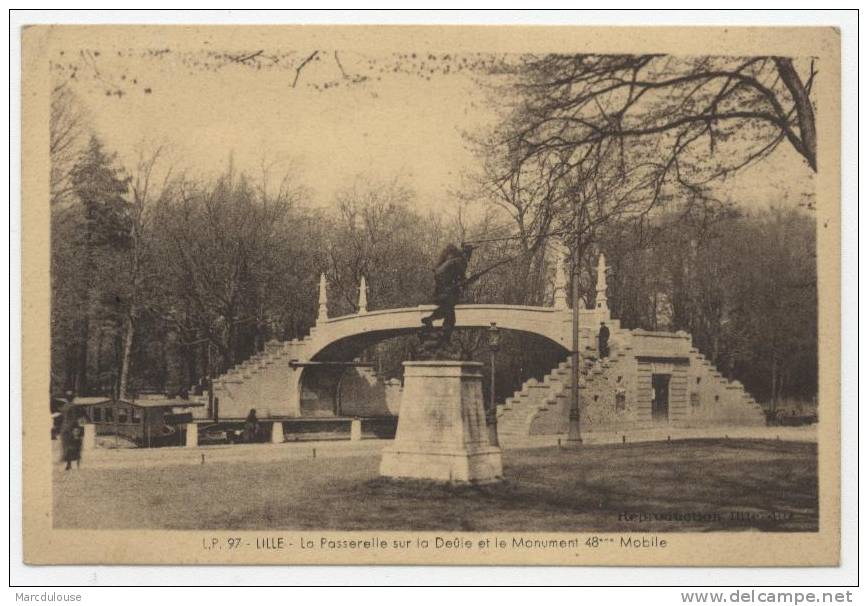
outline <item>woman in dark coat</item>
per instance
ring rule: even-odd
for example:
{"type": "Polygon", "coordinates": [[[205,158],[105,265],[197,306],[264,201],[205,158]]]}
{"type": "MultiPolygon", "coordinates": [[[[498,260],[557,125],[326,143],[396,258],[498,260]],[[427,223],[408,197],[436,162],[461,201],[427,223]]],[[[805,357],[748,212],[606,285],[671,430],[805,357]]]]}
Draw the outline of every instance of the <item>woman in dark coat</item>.
{"type": "Polygon", "coordinates": [[[82,421],[83,417],[80,410],[74,406],[69,406],[64,413],[64,417],[60,432],[62,451],[62,460],[66,462],[65,470],[71,470],[73,460],[76,464],[76,468],[80,467],[81,452],[84,429],[82,421]]]}

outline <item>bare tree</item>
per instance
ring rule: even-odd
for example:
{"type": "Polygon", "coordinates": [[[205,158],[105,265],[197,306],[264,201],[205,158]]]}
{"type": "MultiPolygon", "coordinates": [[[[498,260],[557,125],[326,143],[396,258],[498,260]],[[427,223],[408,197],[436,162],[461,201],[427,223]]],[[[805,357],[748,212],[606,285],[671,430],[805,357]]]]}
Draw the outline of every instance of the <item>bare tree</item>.
{"type": "Polygon", "coordinates": [[[67,84],[63,83],[52,88],[50,104],[49,129],[50,177],[50,192],[52,206],[56,205],[68,199],[74,190],[71,178],[72,170],[88,134],[88,127],[84,111],[79,105],[73,92],[67,84]]]}
{"type": "MultiPolygon", "coordinates": [[[[769,155],[786,140],[814,171],[816,167],[816,136],[811,92],[817,74],[813,62],[777,57],[736,58],[611,55],[543,55],[491,62],[488,72],[500,77],[493,89],[499,103],[507,108],[501,121],[483,137],[474,139],[484,163],[482,196],[502,209],[514,224],[523,257],[529,261],[549,236],[557,236],[568,245],[573,257],[574,277],[587,274],[588,258],[595,253],[601,231],[618,222],[630,223],[639,245],[661,228],[654,215],[689,216],[702,208],[723,206],[714,193],[717,181],[769,155]]],[[[535,276],[524,267],[522,275],[535,276]]]]}
{"type": "Polygon", "coordinates": [[[182,181],[160,206],[156,226],[161,235],[169,301],[174,301],[169,310],[174,316],[187,315],[189,319],[175,318],[176,324],[195,327],[200,338],[214,346],[220,354],[222,368],[234,365],[239,352],[241,334],[255,333],[268,315],[269,291],[288,278],[281,261],[294,253],[288,249],[293,238],[292,226],[288,222],[299,191],[285,186],[272,193],[254,186],[245,175],[237,175],[231,168],[212,184],[198,184],[182,181]]]}
{"type": "Polygon", "coordinates": [[[781,57],[722,58],[712,57],[676,57],[665,55],[549,55],[526,59],[518,65],[499,68],[518,77],[511,90],[518,94],[514,113],[495,138],[499,144],[510,147],[515,162],[521,165],[543,159],[554,170],[567,171],[594,158],[610,141],[618,144],[618,160],[623,166],[644,164],[656,172],[655,196],[662,194],[668,181],[696,188],[770,155],[785,140],[816,171],[816,132],[811,94],[817,72],[811,59],[804,60],[801,75],[794,59],[781,57]]]}
{"type": "Polygon", "coordinates": [[[371,306],[400,306],[422,302],[428,295],[431,277],[425,269],[432,266],[440,241],[440,227],[436,217],[420,215],[410,207],[414,194],[397,179],[381,182],[357,179],[352,185],[339,191],[336,196],[334,225],[327,247],[327,274],[330,286],[336,293],[340,308],[338,312],[356,311],[361,277],[365,276],[369,288],[368,299],[371,306]]]}
{"type": "Polygon", "coordinates": [[[145,151],[142,145],[131,179],[130,188],[129,232],[127,256],[127,270],[123,276],[125,296],[123,315],[124,319],[123,334],[124,332],[118,393],[121,400],[127,397],[134,342],[138,318],[146,301],[151,300],[144,292],[153,282],[158,273],[153,256],[153,243],[154,231],[151,225],[154,203],[169,192],[172,168],[166,168],[161,179],[156,179],[157,164],[165,154],[165,147],[159,146],[150,151],[145,151]]]}

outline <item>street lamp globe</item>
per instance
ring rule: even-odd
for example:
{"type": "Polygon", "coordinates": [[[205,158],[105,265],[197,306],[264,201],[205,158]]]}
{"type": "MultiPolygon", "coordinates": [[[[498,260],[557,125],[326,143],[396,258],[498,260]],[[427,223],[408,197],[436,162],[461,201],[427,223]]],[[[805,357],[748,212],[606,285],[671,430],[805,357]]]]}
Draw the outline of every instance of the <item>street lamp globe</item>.
{"type": "Polygon", "coordinates": [[[500,332],[497,327],[496,322],[491,322],[490,326],[488,330],[488,345],[491,352],[495,352],[499,350],[500,342],[500,332]]]}

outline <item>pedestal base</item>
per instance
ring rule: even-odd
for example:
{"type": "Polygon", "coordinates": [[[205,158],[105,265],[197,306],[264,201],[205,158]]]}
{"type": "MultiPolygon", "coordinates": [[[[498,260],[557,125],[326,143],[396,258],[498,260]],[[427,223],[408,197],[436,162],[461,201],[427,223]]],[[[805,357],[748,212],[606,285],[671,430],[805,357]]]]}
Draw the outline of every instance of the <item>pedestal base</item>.
{"type": "Polygon", "coordinates": [[[423,479],[445,482],[480,483],[496,482],[503,479],[501,449],[490,445],[483,412],[481,381],[481,364],[473,362],[427,361],[404,363],[405,373],[398,427],[394,444],[384,449],[379,474],[384,477],[423,479]]]}
{"type": "Polygon", "coordinates": [[[379,475],[388,477],[422,479],[453,483],[490,483],[502,480],[502,462],[500,449],[493,447],[475,452],[469,451],[435,452],[430,450],[401,450],[393,446],[383,450],[379,475]]]}

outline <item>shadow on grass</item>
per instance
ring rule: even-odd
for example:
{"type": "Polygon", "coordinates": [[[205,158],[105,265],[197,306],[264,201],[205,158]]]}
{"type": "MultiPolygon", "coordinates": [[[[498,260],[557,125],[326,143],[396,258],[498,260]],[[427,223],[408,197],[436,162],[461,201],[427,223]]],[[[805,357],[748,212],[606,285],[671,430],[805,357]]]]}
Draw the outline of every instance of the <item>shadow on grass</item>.
{"type": "Polygon", "coordinates": [[[104,528],[394,530],[484,531],[602,531],[625,532],[762,530],[769,531],[817,531],[817,465],[816,444],[754,440],[686,440],[669,442],[586,446],[578,451],[549,448],[504,452],[504,482],[486,485],[452,485],[413,480],[391,480],[378,477],[379,456],[276,462],[237,462],[211,466],[87,471],[55,478],[55,525],[59,527],[104,528]]]}
{"type": "MultiPolygon", "coordinates": [[[[578,451],[553,448],[508,452],[505,457],[504,483],[478,486],[440,484],[413,480],[372,479],[365,484],[359,497],[398,501],[420,512],[443,502],[449,510],[456,501],[469,504],[461,525],[482,529],[521,530],[676,531],[747,530],[806,531],[817,530],[816,446],[812,444],[781,442],[718,440],[689,440],[640,444],[588,446],[578,451]],[[497,519],[476,519],[473,515],[477,506],[497,519]],[[630,514],[643,515],[638,525],[630,514]]],[[[428,529],[426,515],[409,522],[412,529],[428,529]]]]}

